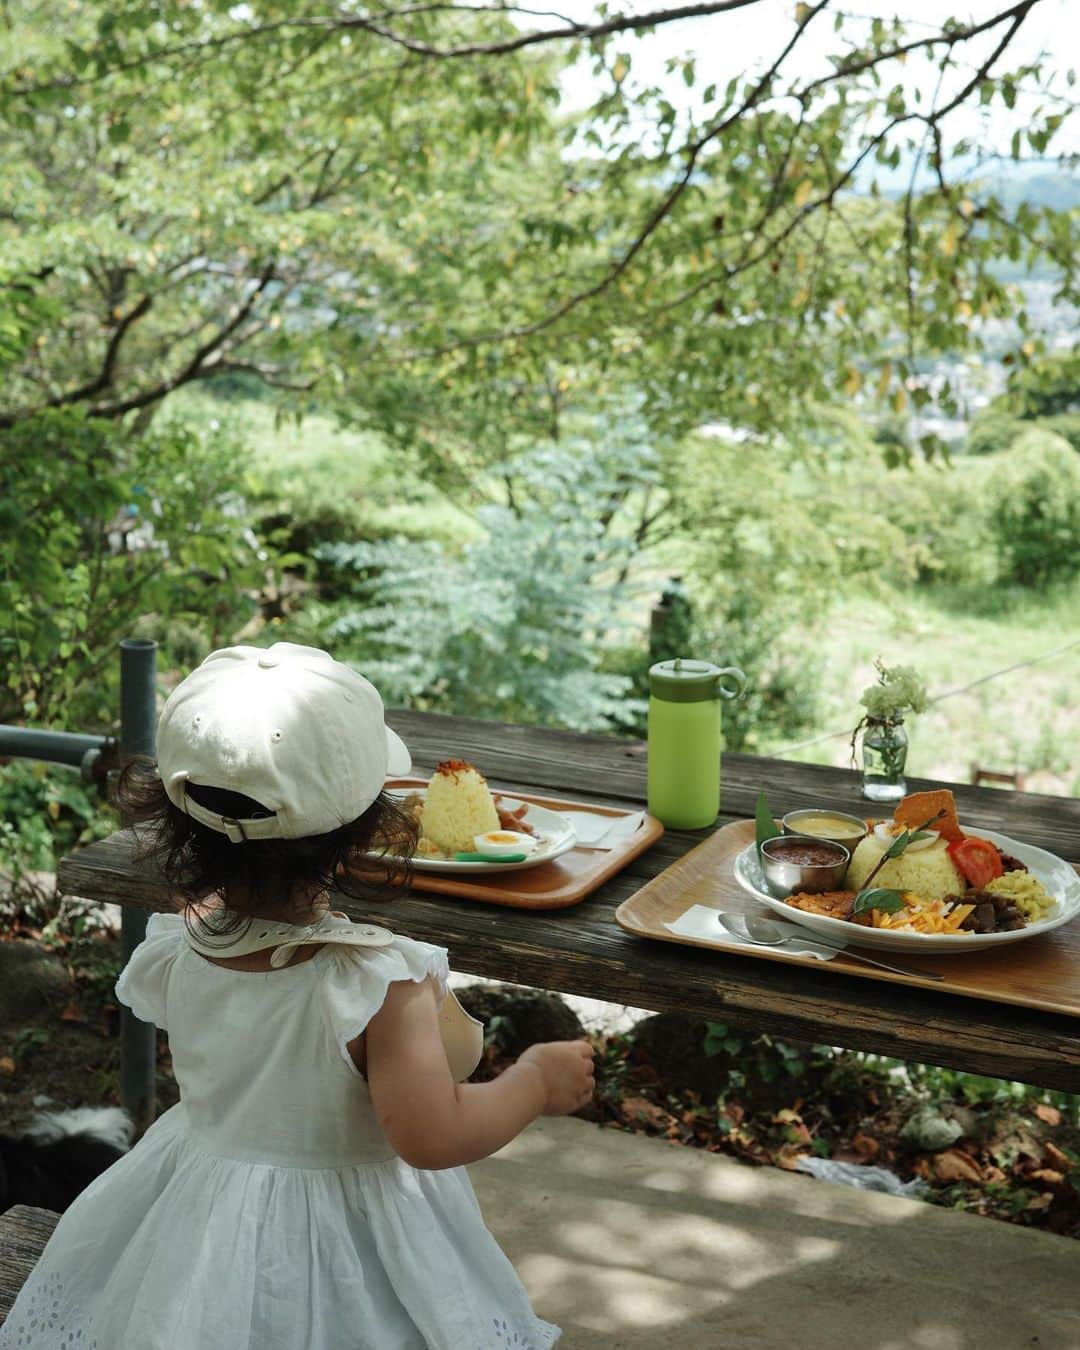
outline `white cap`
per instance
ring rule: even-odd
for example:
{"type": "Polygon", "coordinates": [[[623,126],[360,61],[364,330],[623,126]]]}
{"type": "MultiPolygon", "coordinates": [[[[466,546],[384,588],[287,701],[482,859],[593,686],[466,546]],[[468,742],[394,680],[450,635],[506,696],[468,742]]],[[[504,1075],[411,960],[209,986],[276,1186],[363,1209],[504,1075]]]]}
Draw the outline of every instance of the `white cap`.
{"type": "Polygon", "coordinates": [[[164,706],[156,733],[159,774],[170,800],[191,817],[236,841],[270,838],[298,838],[328,833],[356,819],[376,800],[388,775],[408,774],[412,763],[406,746],[385,723],[382,699],[372,684],[323,650],[281,641],[268,648],[237,646],[215,651],[171,693],[164,706]],[[243,794],[263,804],[274,815],[238,821],[207,809],[186,792],[188,782],[243,794]]]}

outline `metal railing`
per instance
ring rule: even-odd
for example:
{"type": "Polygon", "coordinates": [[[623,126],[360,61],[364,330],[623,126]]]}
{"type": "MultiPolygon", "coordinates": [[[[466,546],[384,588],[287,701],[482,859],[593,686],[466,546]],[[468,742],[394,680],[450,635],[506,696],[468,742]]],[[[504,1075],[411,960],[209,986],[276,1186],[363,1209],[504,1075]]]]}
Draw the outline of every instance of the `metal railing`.
{"type": "MultiPolygon", "coordinates": [[[[0,725],[0,758],[25,758],[77,767],[85,780],[95,782],[103,796],[108,792],[109,775],[132,754],[154,755],[156,718],[156,641],[127,638],[120,643],[121,673],[121,727],[119,740],[105,736],[0,725]]],[[[153,1121],[155,1105],[156,1028],[135,1018],[125,1005],[121,1009],[121,1102],[131,1115],[140,1134],[153,1121]]],[[[147,916],[145,912],[125,905],[122,910],[122,954],[125,965],[145,935],[147,916]]]]}

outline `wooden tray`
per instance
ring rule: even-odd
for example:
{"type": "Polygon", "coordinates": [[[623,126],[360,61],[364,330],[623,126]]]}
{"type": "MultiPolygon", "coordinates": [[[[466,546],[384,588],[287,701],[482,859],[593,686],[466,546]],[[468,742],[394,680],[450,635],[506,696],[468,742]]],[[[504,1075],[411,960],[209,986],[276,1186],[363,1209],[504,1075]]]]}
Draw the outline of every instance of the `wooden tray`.
{"type": "Polygon", "coordinates": [[[864,948],[867,955],[944,974],[944,981],[896,974],[860,963],[843,954],[826,961],[763,947],[754,949],[728,941],[720,928],[715,943],[673,933],[663,925],[674,921],[694,903],[722,910],[776,918],[775,914],[739,887],[733,876],[733,858],[755,838],[754,821],[739,821],[723,827],[643,887],[614,911],[620,927],[638,936],[733,953],[748,958],[812,964],[815,972],[834,972],[1080,1016],[1080,919],[1049,932],[993,951],[974,951],[962,956],[926,956],[864,948]]]}
{"type": "MultiPolygon", "coordinates": [[[[457,876],[415,870],[411,883],[413,889],[466,898],[508,907],[539,910],[563,908],[577,904],[659,839],[665,830],[659,820],[646,813],[642,826],[632,837],[607,850],[576,847],[558,858],[533,868],[493,874],[489,877],[468,874],[457,876]]],[[[532,803],[557,811],[578,810],[619,818],[637,814],[633,811],[590,803],[552,798],[499,789],[494,794],[532,803]]],[[[424,787],[427,779],[395,779],[387,784],[392,787],[424,787]]]]}

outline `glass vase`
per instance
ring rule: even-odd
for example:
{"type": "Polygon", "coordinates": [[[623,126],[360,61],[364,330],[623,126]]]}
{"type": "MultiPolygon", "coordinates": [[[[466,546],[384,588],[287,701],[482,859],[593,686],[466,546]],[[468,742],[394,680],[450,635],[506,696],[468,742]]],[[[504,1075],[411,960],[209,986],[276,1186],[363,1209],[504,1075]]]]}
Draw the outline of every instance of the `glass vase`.
{"type": "Polygon", "coordinates": [[[867,718],[862,740],[863,797],[876,802],[896,802],[906,795],[904,771],[908,747],[908,739],[902,719],[885,719],[867,718]]]}

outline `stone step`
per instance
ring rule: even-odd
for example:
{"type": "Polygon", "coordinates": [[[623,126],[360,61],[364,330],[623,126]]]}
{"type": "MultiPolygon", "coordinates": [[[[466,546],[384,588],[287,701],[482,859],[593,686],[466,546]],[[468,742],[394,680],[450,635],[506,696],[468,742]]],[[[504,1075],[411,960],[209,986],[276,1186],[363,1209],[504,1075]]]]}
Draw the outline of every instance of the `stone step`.
{"type": "Polygon", "coordinates": [[[488,1225],[522,1276],[539,1315],[564,1327],[558,1350],[847,1350],[1080,1350],[1080,1243],[920,1202],[832,1184],[569,1118],[542,1118],[500,1152],[469,1168],[488,1225]]]}

